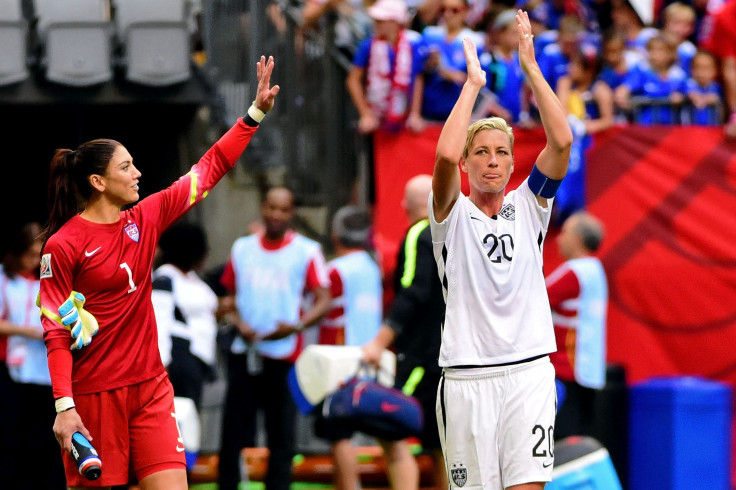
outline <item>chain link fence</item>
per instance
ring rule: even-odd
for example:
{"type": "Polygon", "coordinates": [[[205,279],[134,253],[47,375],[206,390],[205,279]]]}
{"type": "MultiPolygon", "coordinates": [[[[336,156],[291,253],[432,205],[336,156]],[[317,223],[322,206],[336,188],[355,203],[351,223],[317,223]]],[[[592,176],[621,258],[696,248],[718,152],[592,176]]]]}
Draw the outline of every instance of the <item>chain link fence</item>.
{"type": "Polygon", "coordinates": [[[316,221],[302,219],[295,225],[329,248],[329,219],[339,207],[350,202],[365,206],[367,190],[365,141],[354,130],[357,115],[345,86],[345,79],[350,63],[349,56],[335,45],[334,17],[328,16],[324,23],[325,28],[305,34],[300,27],[301,4],[268,0],[211,0],[203,3],[202,37],[207,57],[202,69],[217,93],[216,122],[224,127],[247,110],[254,96],[257,83],[255,65],[261,55],[273,55],[276,62],[272,81],[282,87],[268,122],[249,146],[247,168],[253,175],[261,193],[272,185],[286,185],[293,189],[299,209],[317,208],[321,210],[316,221]]]}

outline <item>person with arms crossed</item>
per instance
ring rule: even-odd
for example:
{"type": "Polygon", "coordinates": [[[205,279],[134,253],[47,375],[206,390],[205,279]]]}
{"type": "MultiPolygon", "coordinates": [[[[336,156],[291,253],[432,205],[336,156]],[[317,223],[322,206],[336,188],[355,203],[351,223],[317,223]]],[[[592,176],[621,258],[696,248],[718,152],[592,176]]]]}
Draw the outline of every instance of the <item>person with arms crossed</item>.
{"type": "MultiPolygon", "coordinates": [[[[394,299],[377,335],[363,347],[365,361],[377,365],[384,350],[393,344],[397,359],[395,387],[420,401],[424,415],[424,426],[420,439],[422,450],[432,455],[434,463],[435,488],[445,489],[448,485],[436,419],[430,415],[434,412],[441,371],[437,361],[440,347],[442,323],[445,311],[441,284],[437,275],[427,211],[429,194],[432,188],[432,175],[422,174],[410,178],[405,187],[405,194],[402,205],[411,225],[407,232],[399,250],[396,273],[394,277],[394,299]]],[[[383,442],[384,450],[388,457],[389,468],[394,467],[406,484],[400,488],[419,488],[419,469],[406,440],[383,442]]]]}
{"type": "Polygon", "coordinates": [[[558,351],[550,355],[558,379],[564,386],[565,397],[560,401],[555,428],[555,438],[560,439],[573,435],[583,435],[592,436],[593,402],[595,391],[604,387],[606,374],[606,321],[608,297],[607,279],[602,263],[594,254],[599,248],[603,235],[603,227],[599,220],[585,211],[578,211],[570,216],[563,224],[557,240],[559,252],[567,260],[552,272],[545,280],[551,308],[558,351]]]}
{"type": "Polygon", "coordinates": [[[482,119],[469,126],[473,105],[486,80],[472,42],[464,40],[469,77],[438,139],[429,213],[434,252],[446,304],[439,363],[444,368],[437,401],[437,417],[451,488],[539,490],[550,480],[554,458],[553,437],[556,399],[553,367],[547,355],[556,349],[550,309],[542,269],[542,247],[550,217],[554,194],[566,172],[573,137],[563,107],[541,73],[534,54],[531,28],[527,13],[519,10],[516,19],[519,36],[519,61],[537,101],[547,140],[530,174],[515,190],[504,194],[513,169],[513,133],[504,120],[497,118],[482,119]],[[460,169],[468,175],[470,196],[461,193],[460,169]]]}
{"type": "Polygon", "coordinates": [[[237,328],[240,335],[234,339],[228,361],[228,378],[219,461],[219,490],[236,490],[240,479],[239,457],[243,447],[255,447],[258,409],[264,414],[267,443],[270,454],[265,482],[267,490],[289,490],[294,452],[297,409],[288,387],[288,373],[301,351],[303,341],[301,331],[305,328],[316,324],[330,309],[329,281],[320,244],[290,229],[290,225],[295,212],[293,192],[284,187],[275,187],[268,191],[261,206],[264,231],[237,239],[234,243],[220,282],[234,297],[236,312],[231,321],[237,328]],[[312,293],[312,307],[302,313],[306,293],[312,293]]]}
{"type": "Polygon", "coordinates": [[[235,164],[257,130],[260,121],[273,106],[279,87],[269,85],[275,61],[262,56],[257,64],[258,84],[256,97],[247,114],[216,142],[191,170],[166,189],[153,194],[132,207],[122,210],[139,199],[138,183],[141,176],[125,146],[110,139],[96,139],[83,144],[76,150],[58,149],[50,163],[49,218],[41,260],[40,307],[57,414],[53,430],[62,448],[68,486],[75,488],[91,485],[105,487],[128,484],[130,470],[143,490],[174,490],[187,488],[184,453],[175,418],[173,391],[159,353],[155,317],[151,301],[153,260],[160,233],[200,201],[235,164]],[[79,431],[98,451],[103,462],[101,478],[89,483],[78,472],[71,456],[71,437],[79,431]],[[66,310],[73,300],[74,308],[66,310]]]}

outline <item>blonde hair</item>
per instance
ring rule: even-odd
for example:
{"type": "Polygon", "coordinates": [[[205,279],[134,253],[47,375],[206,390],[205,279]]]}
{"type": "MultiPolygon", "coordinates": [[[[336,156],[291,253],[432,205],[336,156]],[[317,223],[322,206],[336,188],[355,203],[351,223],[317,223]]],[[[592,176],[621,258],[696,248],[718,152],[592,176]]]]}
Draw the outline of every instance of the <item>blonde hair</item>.
{"type": "Polygon", "coordinates": [[[481,119],[470,125],[467,132],[466,141],[462,157],[466,160],[473,140],[477,133],[483,130],[499,130],[507,134],[509,138],[510,148],[511,153],[513,156],[514,137],[512,128],[508,124],[505,119],[498,117],[491,117],[481,119]]]}
{"type": "Polygon", "coordinates": [[[674,2],[663,9],[665,21],[671,21],[677,19],[679,19],[690,22],[695,22],[696,18],[696,12],[691,6],[680,2],[674,2]]]}

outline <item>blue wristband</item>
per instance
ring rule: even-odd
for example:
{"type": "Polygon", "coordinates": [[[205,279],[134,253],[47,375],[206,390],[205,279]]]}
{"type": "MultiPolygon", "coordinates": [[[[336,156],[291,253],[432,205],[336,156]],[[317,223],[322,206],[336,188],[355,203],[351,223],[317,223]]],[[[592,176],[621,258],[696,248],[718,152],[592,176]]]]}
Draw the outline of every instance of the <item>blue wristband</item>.
{"type": "Polygon", "coordinates": [[[554,197],[563,179],[557,180],[549,178],[539,171],[535,163],[528,179],[528,185],[530,189],[534,194],[547,199],[550,199],[554,197]]]}

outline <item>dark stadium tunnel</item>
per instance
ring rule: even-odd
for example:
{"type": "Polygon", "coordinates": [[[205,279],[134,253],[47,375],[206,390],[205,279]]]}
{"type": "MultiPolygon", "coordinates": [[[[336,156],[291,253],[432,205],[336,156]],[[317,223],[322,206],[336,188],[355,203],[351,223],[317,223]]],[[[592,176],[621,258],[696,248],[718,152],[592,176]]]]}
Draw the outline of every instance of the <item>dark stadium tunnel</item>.
{"type": "MultiPolygon", "coordinates": [[[[98,104],[84,105],[65,103],[61,104],[46,104],[0,105],[4,128],[0,134],[0,141],[5,151],[2,165],[4,186],[0,203],[5,215],[3,236],[10,236],[26,222],[36,220],[44,226],[47,220],[47,195],[49,164],[56,148],[75,148],[83,142],[97,138],[108,138],[118,140],[130,151],[136,166],[142,172],[140,198],[169,185],[180,175],[179,150],[179,138],[196,113],[198,105],[134,103],[109,105],[98,104]]],[[[5,252],[6,240],[0,240],[0,254],[5,252]]]]}

